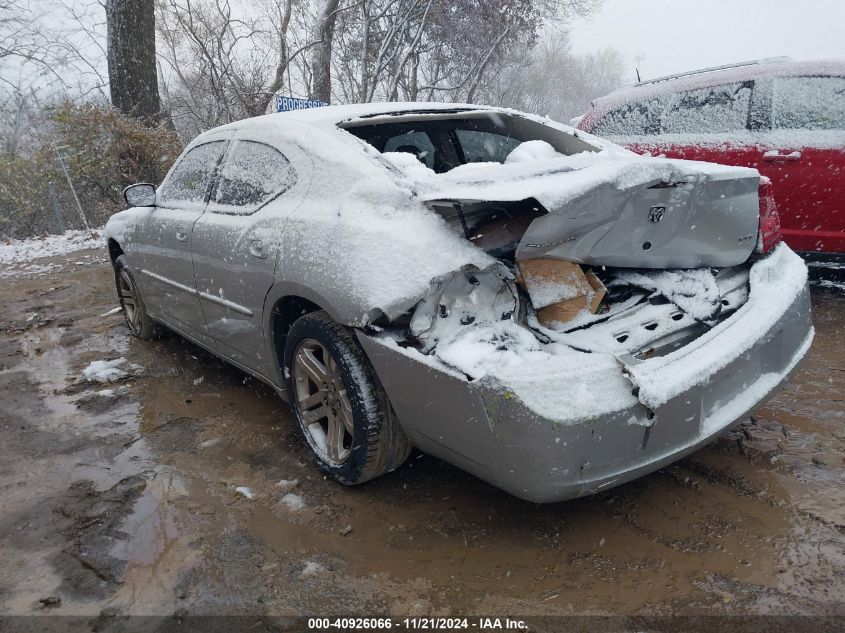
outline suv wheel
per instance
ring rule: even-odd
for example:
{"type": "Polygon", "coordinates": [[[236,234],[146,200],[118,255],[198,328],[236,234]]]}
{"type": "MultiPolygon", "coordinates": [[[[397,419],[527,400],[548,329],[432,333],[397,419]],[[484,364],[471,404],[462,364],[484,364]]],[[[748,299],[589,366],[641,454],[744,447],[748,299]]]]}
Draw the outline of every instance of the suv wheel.
{"type": "Polygon", "coordinates": [[[294,323],[286,339],[284,355],[284,375],[292,411],[319,468],[324,472],[345,485],[359,484],[396,468],[406,460],[411,450],[411,444],[399,426],[383,388],[370,364],[350,330],[336,323],[323,310],[304,315],[294,323]]]}
{"type": "Polygon", "coordinates": [[[120,255],[115,261],[114,266],[116,285],[118,297],[124,316],[127,325],[131,334],[136,337],[145,340],[156,338],[160,333],[160,328],[147,314],[145,305],[139,292],[133,276],[126,262],[125,255],[120,255]]]}

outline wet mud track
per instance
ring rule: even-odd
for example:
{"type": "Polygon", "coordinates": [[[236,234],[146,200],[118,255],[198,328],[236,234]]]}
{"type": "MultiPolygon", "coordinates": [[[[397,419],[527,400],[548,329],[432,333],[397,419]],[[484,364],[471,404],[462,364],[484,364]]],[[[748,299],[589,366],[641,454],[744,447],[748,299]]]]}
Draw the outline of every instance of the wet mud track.
{"type": "Polygon", "coordinates": [[[817,338],[807,360],[787,388],[740,427],[689,458],[642,479],[597,496],[540,507],[514,498],[438,460],[415,453],[404,467],[362,487],[347,489],[323,478],[311,465],[284,403],[269,389],[174,335],[149,343],[131,340],[120,315],[100,316],[115,306],[113,277],[102,253],[93,251],[47,260],[40,273],[9,273],[0,280],[0,583],[0,614],[70,614],[393,614],[845,614],[845,297],[819,293],[814,298],[817,338]],[[126,375],[111,384],[84,381],[81,371],[93,361],[122,358],[126,375]]]}

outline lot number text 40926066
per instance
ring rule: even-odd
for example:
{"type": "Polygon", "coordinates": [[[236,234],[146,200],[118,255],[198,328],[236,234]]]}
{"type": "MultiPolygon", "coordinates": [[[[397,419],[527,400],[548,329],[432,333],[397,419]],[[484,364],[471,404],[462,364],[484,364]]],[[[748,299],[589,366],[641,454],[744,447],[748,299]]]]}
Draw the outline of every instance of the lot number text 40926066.
{"type": "Polygon", "coordinates": [[[414,617],[401,619],[387,618],[308,618],[308,630],[324,631],[339,630],[381,630],[390,629],[448,631],[477,630],[528,630],[525,622],[518,619],[491,617],[463,618],[433,617],[414,617]]]}

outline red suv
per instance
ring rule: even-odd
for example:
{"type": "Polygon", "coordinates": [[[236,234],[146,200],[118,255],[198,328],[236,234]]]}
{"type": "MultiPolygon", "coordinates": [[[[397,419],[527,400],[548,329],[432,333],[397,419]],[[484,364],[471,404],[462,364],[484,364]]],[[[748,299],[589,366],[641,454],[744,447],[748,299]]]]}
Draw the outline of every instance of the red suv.
{"type": "Polygon", "coordinates": [[[816,259],[845,254],[845,61],[792,62],[786,57],[708,69],[646,81],[596,100],[577,127],[642,153],[752,167],[771,179],[785,241],[796,251],[817,253],[816,259]]]}

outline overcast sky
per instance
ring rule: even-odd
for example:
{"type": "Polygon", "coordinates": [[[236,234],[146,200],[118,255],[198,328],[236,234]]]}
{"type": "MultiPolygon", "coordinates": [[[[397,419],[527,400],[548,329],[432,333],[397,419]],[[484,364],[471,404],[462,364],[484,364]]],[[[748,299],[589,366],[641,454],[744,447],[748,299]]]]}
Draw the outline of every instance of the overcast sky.
{"type": "Polygon", "coordinates": [[[605,0],[601,11],[590,20],[579,20],[570,27],[574,52],[585,53],[603,47],[614,47],[623,54],[630,71],[625,81],[636,81],[634,68],[638,65],[643,79],[705,67],[767,57],[786,55],[799,59],[845,57],[845,0],[605,0]]]}

